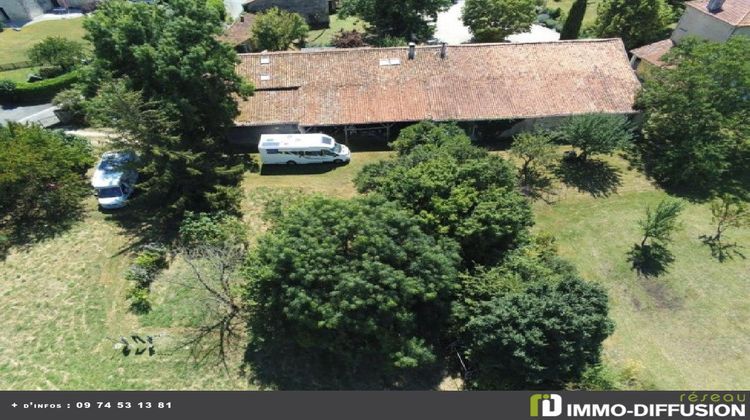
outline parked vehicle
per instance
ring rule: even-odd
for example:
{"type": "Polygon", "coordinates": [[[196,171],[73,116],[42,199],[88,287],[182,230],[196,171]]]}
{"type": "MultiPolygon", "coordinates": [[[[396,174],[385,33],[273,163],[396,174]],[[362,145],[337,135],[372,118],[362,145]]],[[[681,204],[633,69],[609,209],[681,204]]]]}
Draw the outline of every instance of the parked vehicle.
{"type": "Polygon", "coordinates": [[[128,199],[133,193],[135,184],[138,178],[138,172],[132,167],[136,160],[136,154],[130,151],[125,152],[107,152],[103,154],[100,160],[97,164],[91,180],[92,187],[95,189],[100,207],[104,209],[113,209],[120,208],[126,205],[128,199]]]}
{"type": "Polygon", "coordinates": [[[337,143],[334,138],[320,133],[315,134],[280,134],[262,135],[258,147],[262,164],[289,164],[335,163],[337,164],[349,162],[351,158],[351,153],[348,147],[337,143]]]}

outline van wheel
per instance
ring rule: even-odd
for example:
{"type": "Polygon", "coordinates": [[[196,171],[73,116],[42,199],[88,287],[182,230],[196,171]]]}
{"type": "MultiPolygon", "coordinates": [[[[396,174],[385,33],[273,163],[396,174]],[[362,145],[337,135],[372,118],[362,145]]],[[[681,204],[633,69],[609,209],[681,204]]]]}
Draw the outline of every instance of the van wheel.
{"type": "Polygon", "coordinates": [[[333,163],[338,165],[343,163],[344,162],[340,159],[335,159],[334,158],[333,163]]]}
{"type": "Polygon", "coordinates": [[[289,161],[285,164],[290,165],[296,165],[296,162],[294,161],[290,161],[292,160],[289,161]]]}

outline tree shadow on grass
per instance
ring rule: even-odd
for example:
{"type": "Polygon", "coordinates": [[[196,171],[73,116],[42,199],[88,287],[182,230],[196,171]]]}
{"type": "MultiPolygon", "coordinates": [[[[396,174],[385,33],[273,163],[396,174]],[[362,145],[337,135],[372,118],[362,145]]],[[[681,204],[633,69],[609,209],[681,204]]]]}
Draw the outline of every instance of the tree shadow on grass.
{"type": "Polygon", "coordinates": [[[85,212],[82,206],[80,204],[74,208],[67,209],[63,212],[57,212],[39,217],[32,216],[27,214],[16,217],[8,221],[9,226],[5,228],[0,223],[0,262],[4,261],[9,253],[11,248],[25,248],[37,243],[52,239],[67,231],[75,224],[83,219],[85,212]]]}
{"type": "MultiPolygon", "coordinates": [[[[436,390],[446,374],[441,364],[436,362],[432,365],[403,372],[398,377],[388,376],[377,367],[383,365],[381,360],[366,361],[362,360],[346,369],[341,368],[341,362],[336,356],[319,354],[314,357],[309,350],[292,345],[281,345],[286,351],[278,352],[255,348],[251,344],[247,347],[243,371],[250,372],[250,379],[254,384],[266,389],[291,390],[436,390]]],[[[278,346],[273,350],[281,350],[278,346]]]]}
{"type": "Polygon", "coordinates": [[[342,164],[326,163],[328,164],[282,165],[263,165],[260,170],[260,175],[265,176],[305,175],[311,175],[328,173],[346,164],[342,164]]]}
{"type": "Polygon", "coordinates": [[[635,244],[632,249],[628,252],[628,260],[631,264],[632,269],[636,271],[640,276],[649,278],[652,277],[657,277],[666,273],[674,261],[674,257],[670,251],[664,246],[657,243],[651,244],[635,244]]]}
{"type": "Polygon", "coordinates": [[[610,196],[612,194],[617,192],[617,188],[622,185],[620,170],[603,161],[595,159],[565,158],[561,163],[555,173],[563,183],[580,191],[588,193],[597,198],[610,196]]]}
{"type": "Polygon", "coordinates": [[[744,247],[736,243],[726,243],[722,242],[720,237],[704,235],[699,237],[704,245],[708,246],[711,252],[712,257],[722,263],[728,261],[735,259],[735,257],[746,259],[746,256],[741,251],[744,247]]]}

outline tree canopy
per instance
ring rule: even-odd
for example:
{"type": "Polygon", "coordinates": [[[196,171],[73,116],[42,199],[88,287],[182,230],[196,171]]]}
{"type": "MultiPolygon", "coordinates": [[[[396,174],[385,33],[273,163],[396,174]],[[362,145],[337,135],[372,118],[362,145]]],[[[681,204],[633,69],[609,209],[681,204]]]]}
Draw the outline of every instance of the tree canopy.
{"type": "Polygon", "coordinates": [[[400,204],[415,213],[423,222],[428,232],[453,238],[461,245],[461,253],[467,265],[480,264],[490,264],[501,258],[504,252],[521,244],[526,240],[528,227],[533,224],[531,210],[526,200],[516,189],[515,168],[499,156],[491,155],[484,149],[471,145],[469,138],[453,125],[437,125],[431,122],[424,122],[404,131],[393,144],[402,155],[395,159],[368,165],[355,179],[355,184],[360,192],[374,192],[400,204]]]}
{"type": "Polygon", "coordinates": [[[291,45],[304,39],[309,29],[308,25],[303,17],[297,13],[287,11],[274,7],[258,15],[251,29],[252,35],[251,39],[255,49],[261,51],[265,50],[274,51],[283,51],[288,49],[291,45]]]}
{"type": "Polygon", "coordinates": [[[481,42],[502,42],[510,35],[529,30],[537,17],[535,0],[467,0],[464,7],[462,18],[464,23],[471,31],[476,41],[481,42]]]}
{"type": "Polygon", "coordinates": [[[428,24],[427,19],[436,19],[438,13],[447,9],[452,5],[452,0],[341,0],[339,13],[340,17],[357,16],[369,23],[380,36],[389,36],[417,41],[428,40],[435,30],[428,24]]]}
{"type": "Polygon", "coordinates": [[[596,154],[611,154],[616,150],[630,145],[633,138],[632,128],[627,118],[621,115],[599,114],[588,114],[569,118],[560,128],[559,135],[562,141],[581,149],[581,159],[585,160],[590,156],[596,154]]]}
{"type": "Polygon", "coordinates": [[[666,58],[669,67],[659,69],[646,81],[637,101],[637,105],[644,113],[643,138],[635,144],[646,173],[662,185],[678,191],[705,197],[717,192],[732,192],[747,198],[750,193],[750,167],[747,163],[750,159],[750,38],[737,36],[724,43],[717,43],[686,39],[666,58]]]}
{"type": "Polygon", "coordinates": [[[621,37],[627,50],[639,47],[668,37],[670,31],[669,26],[674,20],[673,9],[663,0],[603,0],[599,3],[596,23],[593,29],[594,34],[598,37],[604,38],[621,37]]]}
{"type": "Polygon", "coordinates": [[[465,326],[463,347],[465,359],[469,369],[467,376],[467,387],[477,389],[537,389],[562,388],[566,383],[579,380],[588,366],[597,364],[600,360],[601,342],[611,334],[614,326],[608,317],[608,301],[605,292],[598,286],[586,282],[576,277],[571,277],[554,284],[539,279],[523,292],[513,292],[497,296],[478,305],[477,312],[465,326]]]}
{"type": "Polygon", "coordinates": [[[441,380],[431,375],[442,351],[438,344],[449,318],[451,293],[457,273],[458,257],[455,244],[450,241],[433,239],[420,228],[418,219],[395,204],[372,198],[339,200],[315,196],[300,201],[286,209],[268,233],[259,242],[249,261],[246,274],[250,284],[248,295],[251,302],[250,340],[247,357],[256,375],[263,381],[285,389],[314,388],[394,388],[416,386],[426,374],[430,381],[441,380]]]}
{"type": "Polygon", "coordinates": [[[86,73],[86,94],[103,96],[96,106],[92,106],[100,124],[116,128],[125,135],[128,146],[138,151],[141,156],[143,179],[141,201],[158,202],[160,210],[180,217],[184,210],[234,210],[238,207],[239,193],[235,186],[240,180],[243,168],[238,159],[227,154],[226,130],[233,126],[233,119],[238,113],[236,95],[248,95],[252,91],[235,72],[236,54],[230,46],[219,41],[216,36],[223,32],[223,24],[215,10],[206,6],[205,0],[183,0],[157,1],[153,4],[114,0],[103,3],[94,15],[85,20],[86,38],[93,44],[95,59],[86,73]]]}
{"type": "Polygon", "coordinates": [[[76,65],[81,63],[84,56],[84,49],[82,43],[77,41],[58,36],[49,36],[33,46],[28,53],[29,59],[35,64],[41,66],[45,65],[58,67],[64,71],[68,71],[76,65]]]}
{"type": "MultiPolygon", "coordinates": [[[[41,236],[53,234],[58,230],[67,226],[67,222],[72,221],[79,212],[82,199],[90,193],[85,174],[94,162],[89,143],[82,139],[47,130],[38,126],[10,123],[6,126],[0,126],[0,235],[22,242],[41,236]]],[[[4,247],[0,242],[0,257],[4,247]]]]}

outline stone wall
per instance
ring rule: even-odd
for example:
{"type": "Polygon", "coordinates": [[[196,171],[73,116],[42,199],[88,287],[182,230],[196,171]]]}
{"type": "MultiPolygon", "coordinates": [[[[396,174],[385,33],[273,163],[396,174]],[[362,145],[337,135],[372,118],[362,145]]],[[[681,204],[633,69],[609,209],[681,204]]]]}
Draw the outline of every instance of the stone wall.
{"type": "Polygon", "coordinates": [[[276,7],[296,12],[305,17],[312,26],[326,26],[329,22],[329,0],[252,0],[244,6],[248,12],[259,12],[274,7],[276,7]]]}

